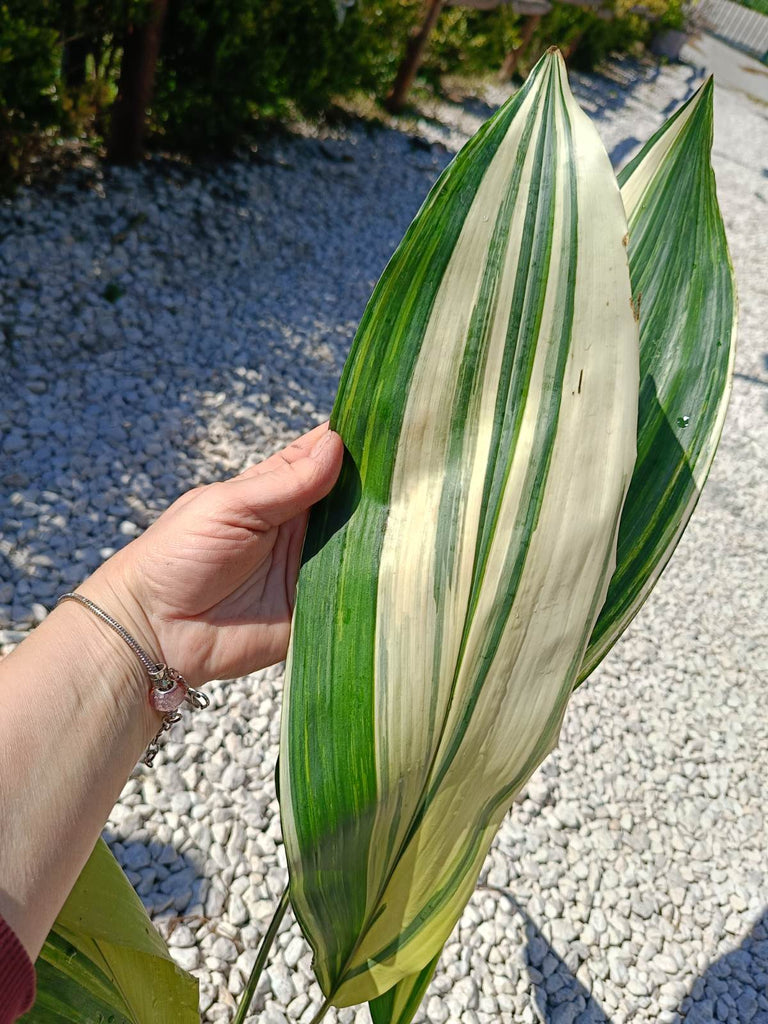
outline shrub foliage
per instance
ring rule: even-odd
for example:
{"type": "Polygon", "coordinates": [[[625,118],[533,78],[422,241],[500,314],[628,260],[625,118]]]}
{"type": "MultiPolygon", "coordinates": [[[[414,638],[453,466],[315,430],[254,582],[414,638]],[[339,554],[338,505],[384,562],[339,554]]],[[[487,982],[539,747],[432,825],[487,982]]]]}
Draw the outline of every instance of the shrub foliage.
{"type": "MultiPolygon", "coordinates": [[[[150,144],[196,153],[229,151],[244,138],[257,120],[281,117],[292,111],[315,116],[330,108],[334,99],[363,91],[382,99],[391,85],[409,36],[423,17],[423,0],[360,0],[343,10],[336,0],[167,0],[153,98],[147,112],[150,144]]],[[[25,177],[36,154],[49,138],[77,137],[98,145],[108,136],[110,112],[117,94],[123,45],[129,33],[141,26],[155,0],[0,0],[0,183],[25,177]]],[[[431,38],[420,73],[423,81],[434,88],[445,73],[495,74],[509,51],[521,46],[523,19],[506,4],[490,12],[460,7],[444,7],[431,38]]],[[[611,0],[617,17],[603,21],[591,11],[557,3],[527,43],[518,70],[525,71],[548,44],[563,45],[579,67],[591,67],[613,49],[626,50],[649,35],[649,22],[631,10],[634,0],[611,0]]],[[[681,0],[645,0],[643,10],[662,24],[679,24],[681,0]]]]}

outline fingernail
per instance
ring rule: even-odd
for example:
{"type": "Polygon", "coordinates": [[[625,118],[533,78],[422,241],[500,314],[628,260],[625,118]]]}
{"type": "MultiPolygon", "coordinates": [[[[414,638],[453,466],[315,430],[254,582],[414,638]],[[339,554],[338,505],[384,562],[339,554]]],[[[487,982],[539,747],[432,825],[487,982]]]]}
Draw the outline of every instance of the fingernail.
{"type": "Polygon", "coordinates": [[[310,452],[310,458],[317,459],[332,440],[332,433],[328,430],[322,437],[313,447],[310,452]]]}

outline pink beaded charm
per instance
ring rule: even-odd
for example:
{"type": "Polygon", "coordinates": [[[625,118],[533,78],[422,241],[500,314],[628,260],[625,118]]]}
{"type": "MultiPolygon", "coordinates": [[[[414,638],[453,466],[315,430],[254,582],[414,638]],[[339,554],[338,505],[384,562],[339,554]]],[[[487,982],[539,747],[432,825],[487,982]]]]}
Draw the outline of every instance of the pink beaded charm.
{"type": "Polygon", "coordinates": [[[149,744],[142,760],[144,764],[151,767],[159,750],[159,739],[177,722],[181,720],[180,707],[185,701],[192,709],[198,710],[208,707],[210,702],[206,694],[191,687],[178,671],[161,663],[156,663],[129,632],[106,612],[84,595],[72,592],[63,594],[56,603],[67,600],[76,601],[85,607],[120,636],[137,656],[148,673],[151,683],[149,694],[150,705],[162,715],[162,721],[156,734],[149,744]]]}
{"type": "Polygon", "coordinates": [[[153,686],[150,691],[149,698],[150,703],[155,710],[162,713],[167,713],[175,711],[185,700],[187,692],[186,687],[175,682],[170,689],[163,690],[153,686]]]}

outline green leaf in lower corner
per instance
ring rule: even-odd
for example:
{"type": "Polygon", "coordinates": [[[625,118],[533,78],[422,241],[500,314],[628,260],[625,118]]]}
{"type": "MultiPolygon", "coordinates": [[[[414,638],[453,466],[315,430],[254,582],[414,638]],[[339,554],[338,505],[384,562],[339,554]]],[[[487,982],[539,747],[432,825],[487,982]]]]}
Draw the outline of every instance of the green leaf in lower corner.
{"type": "Polygon", "coordinates": [[[65,1020],[80,1024],[94,1022],[116,1024],[132,1024],[134,1019],[111,980],[93,961],[55,932],[51,932],[36,963],[37,997],[33,1010],[22,1018],[22,1022],[34,1022],[38,1024],[56,1024],[65,1020]]]}
{"type": "Polygon", "coordinates": [[[141,902],[105,843],[99,840],[46,941],[36,965],[38,982],[35,1006],[21,1019],[27,1024],[195,1024],[199,1021],[197,982],[174,963],[165,944],[151,922],[141,902]]]}
{"type": "Polygon", "coordinates": [[[724,422],[732,379],[737,313],[734,279],[710,161],[713,132],[713,84],[711,79],[664,124],[619,176],[629,227],[629,261],[633,292],[640,316],[640,383],[637,460],[620,524],[616,567],[604,606],[592,635],[578,679],[583,681],[608,652],[644,602],[672,554],[695,507],[713,460],[724,422]]]}

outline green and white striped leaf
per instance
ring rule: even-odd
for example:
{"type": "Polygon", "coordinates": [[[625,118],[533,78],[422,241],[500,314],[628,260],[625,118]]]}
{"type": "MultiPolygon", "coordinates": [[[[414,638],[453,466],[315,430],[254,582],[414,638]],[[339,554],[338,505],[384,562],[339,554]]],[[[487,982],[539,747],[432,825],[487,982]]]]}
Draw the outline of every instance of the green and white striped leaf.
{"type": "Polygon", "coordinates": [[[733,275],[710,162],[713,130],[713,84],[710,78],[684,106],[667,121],[619,176],[629,227],[630,277],[640,312],[640,385],[637,460],[620,524],[616,570],[579,674],[579,682],[586,678],[610,649],[642,605],[671,556],[694,509],[712,463],[723,425],[731,387],[736,331],[736,301],[733,275]]]}
{"type": "Polygon", "coordinates": [[[103,840],[99,841],[59,915],[37,961],[37,996],[33,1008],[21,1020],[27,1024],[106,1024],[195,1024],[199,1021],[197,981],[174,963],[164,942],[152,924],[138,896],[103,840]]]}
{"type": "Polygon", "coordinates": [[[471,893],[486,851],[516,792],[556,742],[563,713],[614,567],[618,519],[634,465],[639,356],[624,242],[626,223],[618,187],[597,133],[570,95],[562,59],[551,51],[538,64],[524,88],[491,119],[441,176],[380,280],[364,315],[343,375],[332,419],[348,450],[338,485],[310,517],[295,611],[283,714],[279,786],[293,908],[315,952],[315,973],[330,1003],[345,1005],[377,997],[435,959],[471,893]]]}
{"type": "MultiPolygon", "coordinates": [[[[723,424],[730,389],[735,348],[736,308],[734,282],[710,164],[713,122],[713,87],[710,79],[654,136],[619,176],[629,227],[629,271],[640,314],[640,349],[641,383],[638,416],[638,455],[620,523],[616,569],[579,673],[581,683],[610,649],[639,609],[669,559],[691,515],[712,462],[723,424]]],[[[433,974],[408,977],[370,1005],[374,1024],[409,1024],[433,974]]]]}

